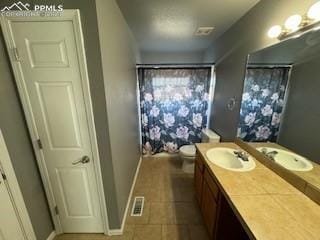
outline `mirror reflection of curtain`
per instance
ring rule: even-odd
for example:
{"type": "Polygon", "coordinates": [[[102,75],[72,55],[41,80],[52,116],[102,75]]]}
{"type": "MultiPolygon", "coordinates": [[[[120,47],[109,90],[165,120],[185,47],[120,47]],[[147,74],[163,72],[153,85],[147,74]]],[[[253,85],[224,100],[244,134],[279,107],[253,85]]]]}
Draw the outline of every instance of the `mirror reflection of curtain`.
{"type": "Polygon", "coordinates": [[[201,141],[201,130],[207,127],[207,121],[209,94],[211,75],[211,68],[164,69],[159,69],[141,68],[138,70],[139,80],[140,96],[141,118],[141,130],[143,149],[144,154],[153,154],[163,152],[175,153],[183,145],[197,143],[201,141]]]}
{"type": "Polygon", "coordinates": [[[245,141],[252,142],[264,142],[268,141],[273,142],[277,141],[284,103],[285,93],[289,75],[290,68],[286,67],[277,67],[273,68],[247,68],[241,107],[240,112],[240,118],[238,130],[238,136],[245,141]]]}

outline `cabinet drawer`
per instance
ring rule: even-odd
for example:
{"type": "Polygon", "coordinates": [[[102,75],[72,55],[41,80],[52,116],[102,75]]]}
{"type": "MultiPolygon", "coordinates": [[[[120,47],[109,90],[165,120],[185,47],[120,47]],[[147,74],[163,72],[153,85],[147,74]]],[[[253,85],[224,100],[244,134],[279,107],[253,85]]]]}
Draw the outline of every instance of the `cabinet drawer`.
{"type": "Polygon", "coordinates": [[[209,173],[207,169],[205,169],[204,176],[204,178],[215,198],[216,201],[218,201],[219,189],[217,185],[209,173]]]}

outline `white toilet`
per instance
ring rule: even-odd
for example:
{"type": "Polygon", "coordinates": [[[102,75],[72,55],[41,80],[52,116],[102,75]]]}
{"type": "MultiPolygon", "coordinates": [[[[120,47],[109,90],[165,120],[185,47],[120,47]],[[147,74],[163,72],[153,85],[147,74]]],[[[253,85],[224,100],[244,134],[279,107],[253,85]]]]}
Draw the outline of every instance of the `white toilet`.
{"type": "MultiPolygon", "coordinates": [[[[182,170],[187,173],[193,173],[194,171],[194,167],[196,151],[195,145],[185,145],[181,147],[180,146],[179,153],[180,156],[183,161],[182,170]]],[[[220,136],[216,134],[216,133],[209,129],[203,129],[201,135],[202,138],[201,142],[204,143],[215,143],[220,142],[220,136]]]]}

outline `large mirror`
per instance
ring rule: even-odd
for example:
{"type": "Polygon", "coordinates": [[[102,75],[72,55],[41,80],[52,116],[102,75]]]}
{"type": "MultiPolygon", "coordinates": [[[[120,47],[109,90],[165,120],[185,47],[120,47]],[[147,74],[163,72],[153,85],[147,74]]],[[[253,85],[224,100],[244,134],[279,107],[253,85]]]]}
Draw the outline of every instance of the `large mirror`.
{"type": "Polygon", "coordinates": [[[249,55],[246,70],[238,131],[238,137],[265,155],[271,161],[293,172],[320,190],[320,66],[320,30],[312,30],[298,37],[287,40],[249,55]]]}

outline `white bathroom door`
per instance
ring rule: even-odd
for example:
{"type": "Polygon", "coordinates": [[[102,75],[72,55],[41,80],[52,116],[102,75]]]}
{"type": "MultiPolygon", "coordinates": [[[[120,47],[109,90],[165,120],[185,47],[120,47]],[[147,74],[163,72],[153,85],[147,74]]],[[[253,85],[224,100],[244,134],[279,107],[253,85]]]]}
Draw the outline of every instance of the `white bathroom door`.
{"type": "Polygon", "coordinates": [[[45,171],[48,176],[49,184],[57,206],[56,210],[63,233],[95,233],[104,232],[96,178],[95,177],[94,162],[83,90],[79,57],[73,22],[65,20],[56,21],[12,21],[10,25],[11,37],[16,47],[14,54],[19,65],[20,73],[25,93],[27,104],[39,138],[39,150],[45,162],[45,171]]]}
{"type": "Polygon", "coordinates": [[[9,191],[3,178],[2,174],[0,174],[0,240],[24,240],[25,238],[20,224],[18,215],[15,209],[14,205],[10,196],[9,191]]]}

